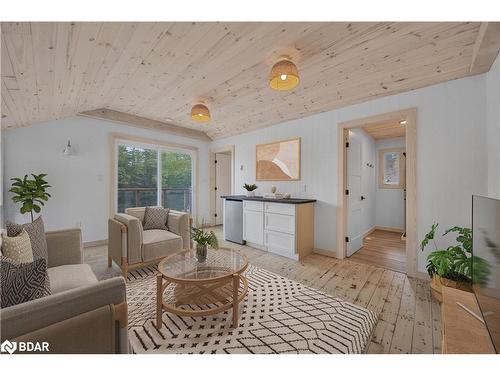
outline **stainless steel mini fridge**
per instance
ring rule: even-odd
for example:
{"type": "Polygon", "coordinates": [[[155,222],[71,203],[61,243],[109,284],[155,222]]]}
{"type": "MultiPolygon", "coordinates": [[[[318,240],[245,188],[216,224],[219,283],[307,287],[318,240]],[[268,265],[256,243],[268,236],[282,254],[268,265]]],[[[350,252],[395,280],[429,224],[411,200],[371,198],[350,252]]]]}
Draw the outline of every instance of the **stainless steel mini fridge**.
{"type": "Polygon", "coordinates": [[[225,201],[224,226],[225,240],[236,243],[241,244],[245,244],[245,241],[243,239],[243,202],[240,200],[232,200],[226,198],[225,201]]]}

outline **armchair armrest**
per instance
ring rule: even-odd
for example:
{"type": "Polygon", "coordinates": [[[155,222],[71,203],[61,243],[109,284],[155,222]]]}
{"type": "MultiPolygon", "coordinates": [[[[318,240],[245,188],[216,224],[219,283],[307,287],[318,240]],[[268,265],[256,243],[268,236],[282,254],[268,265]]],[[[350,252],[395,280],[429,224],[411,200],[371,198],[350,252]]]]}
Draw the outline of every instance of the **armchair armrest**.
{"type": "Polygon", "coordinates": [[[76,228],[74,229],[69,229],[46,232],[46,236],[48,255],[48,267],[53,267],[68,264],[78,264],[83,263],[83,247],[82,242],[81,229],[76,228]]]}
{"type": "Polygon", "coordinates": [[[191,249],[190,223],[189,214],[181,211],[170,210],[168,216],[167,223],[169,231],[178,235],[182,237],[184,249],[191,249]]]}
{"type": "Polygon", "coordinates": [[[121,304],[126,301],[126,289],[125,280],[121,277],[117,277],[102,281],[90,285],[72,289],[42,298],[2,309],[0,319],[2,340],[13,338],[41,329],[76,316],[95,310],[104,306],[121,304]]]}
{"type": "Polygon", "coordinates": [[[140,220],[136,217],[131,215],[119,213],[115,215],[114,219],[119,222],[126,226],[127,240],[127,253],[126,258],[128,259],[128,263],[131,264],[142,262],[142,255],[143,231],[142,224],[140,220]]]}

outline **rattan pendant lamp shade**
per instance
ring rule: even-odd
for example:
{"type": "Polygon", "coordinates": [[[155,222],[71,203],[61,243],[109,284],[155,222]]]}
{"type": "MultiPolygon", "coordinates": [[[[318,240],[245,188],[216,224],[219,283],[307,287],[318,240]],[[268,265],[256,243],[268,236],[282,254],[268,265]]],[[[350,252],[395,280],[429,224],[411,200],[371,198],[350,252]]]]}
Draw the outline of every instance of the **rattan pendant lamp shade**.
{"type": "Polygon", "coordinates": [[[202,104],[197,104],[192,107],[191,113],[191,117],[194,121],[201,122],[206,122],[210,121],[211,118],[210,113],[208,107],[202,104]]]}
{"type": "Polygon", "coordinates": [[[298,85],[299,81],[299,75],[298,70],[295,64],[287,59],[283,59],[275,64],[272,68],[269,81],[269,84],[272,89],[280,91],[285,91],[290,90],[294,88],[298,85]]]}

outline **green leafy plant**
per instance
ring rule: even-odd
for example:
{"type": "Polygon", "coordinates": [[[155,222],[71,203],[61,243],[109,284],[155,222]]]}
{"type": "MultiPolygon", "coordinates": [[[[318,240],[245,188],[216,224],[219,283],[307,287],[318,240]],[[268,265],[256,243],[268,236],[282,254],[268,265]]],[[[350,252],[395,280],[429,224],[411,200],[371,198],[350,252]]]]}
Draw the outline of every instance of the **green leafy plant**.
{"type": "Polygon", "coordinates": [[[203,224],[201,228],[192,227],[191,230],[193,240],[198,244],[198,245],[203,246],[207,245],[217,250],[219,246],[217,237],[213,231],[207,232],[209,231],[204,231],[203,226],[203,224]]]}
{"type": "Polygon", "coordinates": [[[257,189],[259,187],[255,184],[246,184],[246,182],[243,186],[244,189],[248,191],[253,191],[257,189]]]}
{"type": "Polygon", "coordinates": [[[431,227],[431,229],[425,236],[421,243],[420,247],[422,251],[427,247],[430,241],[432,241],[436,250],[428,255],[427,260],[428,262],[426,267],[428,272],[431,277],[435,275],[451,280],[465,282],[482,283],[487,277],[490,272],[490,266],[484,259],[472,255],[472,229],[455,226],[449,229],[444,232],[443,236],[453,233],[457,233],[456,240],[458,244],[450,246],[445,249],[439,249],[435,241],[436,231],[439,224],[435,223],[431,227]],[[472,268],[474,268],[474,272],[472,275],[472,268]]]}
{"type": "Polygon", "coordinates": [[[15,195],[11,199],[16,203],[22,203],[20,210],[21,215],[30,212],[32,223],[34,219],[33,212],[41,213],[41,208],[51,195],[45,191],[50,187],[45,179],[48,174],[38,174],[40,175],[30,174],[34,179],[29,179],[27,174],[22,178],[11,178],[13,182],[9,191],[15,195]]]}

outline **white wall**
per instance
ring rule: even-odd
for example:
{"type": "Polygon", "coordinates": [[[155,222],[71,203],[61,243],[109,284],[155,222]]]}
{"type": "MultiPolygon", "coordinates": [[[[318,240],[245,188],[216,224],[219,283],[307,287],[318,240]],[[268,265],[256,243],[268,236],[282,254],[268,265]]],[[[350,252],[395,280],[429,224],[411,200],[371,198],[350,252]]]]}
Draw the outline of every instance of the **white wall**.
{"type": "MultiPolygon", "coordinates": [[[[255,144],[302,136],[301,182],[259,182],[259,192],[268,191],[274,183],[279,190],[291,192],[293,196],[314,198],[318,200],[315,213],[315,247],[336,253],[337,165],[337,123],[392,111],[414,107],[418,107],[417,186],[417,202],[418,206],[417,235],[420,240],[435,220],[441,223],[440,227],[445,228],[455,225],[471,226],[471,194],[487,194],[487,179],[486,100],[485,75],[479,75],[382,98],[292,121],[214,142],[214,146],[235,145],[236,174],[235,179],[236,193],[243,193],[242,185],[246,182],[255,182],[255,144]]],[[[425,273],[426,253],[418,253],[418,270],[425,273]]]]}
{"type": "MultiPolygon", "coordinates": [[[[3,137],[6,158],[5,162],[4,191],[10,186],[10,178],[32,173],[48,173],[47,179],[52,187],[49,191],[52,197],[41,212],[48,230],[77,226],[81,224],[84,241],[94,241],[107,239],[107,223],[109,208],[109,156],[108,135],[112,132],[134,135],[152,139],[199,147],[199,183],[200,191],[198,213],[199,219],[209,217],[208,157],[209,143],[155,131],[150,131],[116,123],[76,116],[46,123],[5,131],[3,137]],[[69,138],[76,151],[76,156],[64,157],[62,151],[69,138]]],[[[23,218],[19,211],[19,205],[14,205],[10,198],[10,193],[5,193],[6,218],[11,221],[22,222],[29,221],[28,215],[23,218]]]]}
{"type": "Polygon", "coordinates": [[[376,154],[375,149],[375,140],[370,136],[361,128],[351,129],[349,133],[349,139],[357,139],[361,145],[361,157],[362,161],[361,170],[361,195],[365,197],[365,200],[361,201],[362,215],[362,231],[365,233],[374,227],[376,220],[376,212],[375,173],[375,168],[367,167],[367,163],[375,165],[376,154]]]}
{"type": "MultiPolygon", "coordinates": [[[[375,221],[377,226],[397,228],[404,229],[404,216],[405,212],[404,207],[404,189],[384,189],[379,187],[378,177],[376,184],[376,217],[375,221]]],[[[393,139],[384,139],[376,141],[375,145],[377,154],[376,171],[376,175],[378,176],[380,165],[378,158],[379,150],[391,148],[405,148],[405,138],[395,138],[393,139]]]]}
{"type": "Polygon", "coordinates": [[[496,60],[489,72],[486,75],[487,122],[488,156],[488,195],[496,198],[500,198],[500,58],[498,55],[496,60]]]}
{"type": "MultiPolygon", "coordinates": [[[[255,144],[302,136],[301,182],[258,182],[260,192],[269,191],[273,184],[281,191],[290,192],[297,197],[309,197],[317,199],[315,218],[315,247],[336,253],[337,177],[337,123],[410,107],[418,107],[417,190],[418,215],[417,232],[419,240],[434,221],[440,222],[441,229],[456,225],[470,226],[471,194],[488,194],[488,169],[492,175],[499,164],[498,143],[488,135],[498,133],[498,98],[492,95],[488,97],[488,126],[486,121],[487,105],[486,94],[498,89],[498,60],[492,73],[448,82],[319,114],[213,142],[210,148],[235,144],[235,179],[236,193],[243,193],[242,184],[255,182],[255,144]]],[[[208,144],[189,139],[81,117],[75,117],[3,132],[3,139],[5,150],[4,191],[7,219],[18,220],[17,209],[10,200],[5,190],[9,185],[9,178],[29,172],[48,172],[53,195],[43,212],[49,229],[72,226],[81,221],[85,241],[105,239],[107,234],[108,196],[107,178],[98,178],[108,174],[108,132],[120,132],[200,147],[200,197],[199,217],[209,215],[208,158],[208,144]],[[78,150],[78,157],[64,158],[60,153],[69,137],[78,150]]],[[[425,271],[426,254],[418,253],[418,271],[425,271]]],[[[491,189],[497,189],[500,184],[498,177],[490,180],[491,189]]]]}

